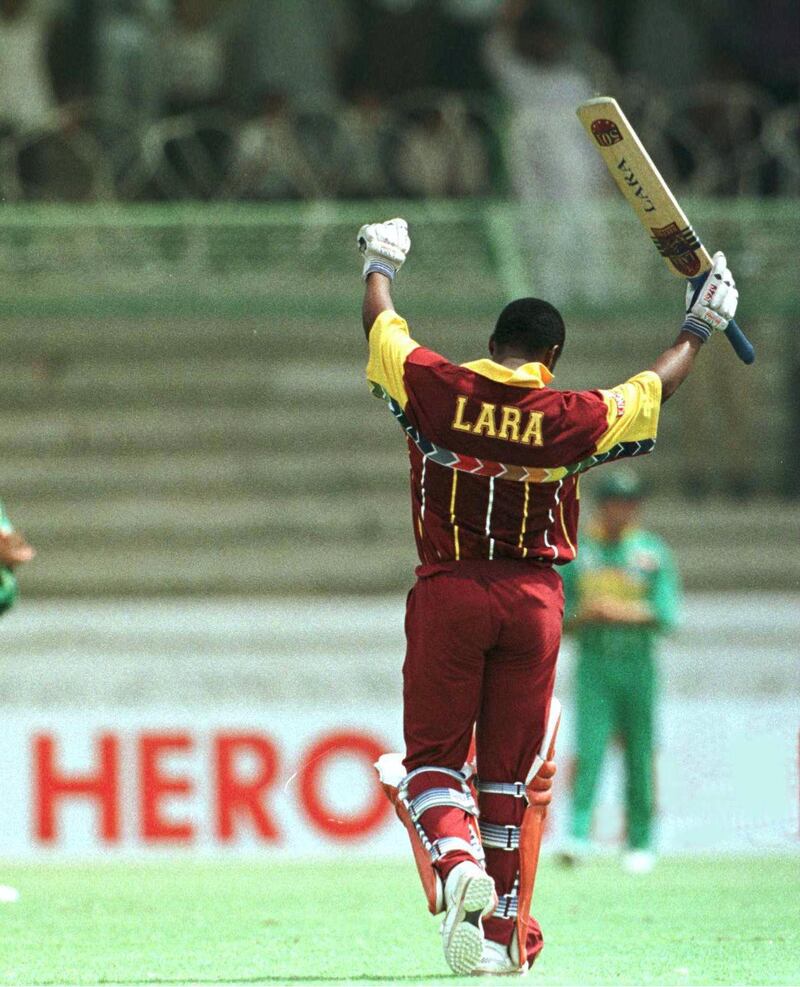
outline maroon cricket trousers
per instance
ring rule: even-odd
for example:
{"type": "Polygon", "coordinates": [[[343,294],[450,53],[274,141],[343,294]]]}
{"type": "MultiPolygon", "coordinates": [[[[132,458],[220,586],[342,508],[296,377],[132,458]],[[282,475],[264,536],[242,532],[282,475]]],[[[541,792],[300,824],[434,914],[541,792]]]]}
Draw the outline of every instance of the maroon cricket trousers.
{"type": "MultiPolygon", "coordinates": [[[[416,584],[408,596],[406,616],[407,651],[404,666],[404,729],[406,749],[405,766],[408,773],[423,766],[439,766],[458,772],[466,761],[475,727],[478,778],[488,782],[524,782],[543,738],[552,693],[563,618],[562,577],[549,565],[519,560],[466,560],[418,567],[416,584]]],[[[468,840],[467,815],[453,807],[433,807],[423,814],[422,824],[430,840],[454,835],[468,840]]],[[[479,798],[480,818],[499,824],[519,825],[525,808],[524,799],[482,793],[479,798]]],[[[500,896],[512,890],[518,867],[518,852],[486,848],[486,865],[500,896]]],[[[488,918],[484,924],[486,937],[508,945],[514,929],[511,919],[488,918]]],[[[409,787],[412,798],[433,784],[454,787],[450,776],[425,774],[409,787]]],[[[529,920],[528,957],[531,962],[542,948],[542,937],[537,922],[529,920]]],[[[455,864],[469,857],[465,852],[449,853],[438,867],[443,880],[455,864]]]]}

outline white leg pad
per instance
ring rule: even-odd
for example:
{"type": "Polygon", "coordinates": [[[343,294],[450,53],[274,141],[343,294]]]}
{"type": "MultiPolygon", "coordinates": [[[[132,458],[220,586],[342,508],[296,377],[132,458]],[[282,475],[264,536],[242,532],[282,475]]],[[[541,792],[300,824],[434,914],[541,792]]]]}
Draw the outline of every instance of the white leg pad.
{"type": "Polygon", "coordinates": [[[525,799],[527,804],[520,827],[486,823],[482,827],[483,846],[511,851],[519,851],[519,865],[514,889],[500,897],[494,916],[514,919],[516,924],[515,949],[511,954],[523,959],[522,967],[527,966],[526,953],[527,927],[531,906],[541,843],[547,811],[551,798],[553,768],[542,770],[546,762],[552,762],[555,752],[555,743],[561,716],[561,703],[553,696],[543,740],[524,782],[477,782],[477,791],[525,799]]]}
{"type": "Polygon", "coordinates": [[[401,753],[390,753],[381,756],[374,765],[383,789],[408,833],[415,861],[429,908],[433,915],[444,911],[444,897],[441,879],[433,864],[449,853],[461,849],[479,862],[483,862],[483,852],[477,822],[478,811],[473,791],[464,773],[435,766],[426,766],[406,774],[401,753]],[[451,806],[462,809],[469,817],[470,840],[454,837],[444,837],[434,841],[429,840],[419,819],[427,810],[437,806],[451,806]],[[430,787],[411,800],[408,795],[408,782],[415,775],[427,772],[438,773],[451,776],[460,783],[458,789],[446,787],[430,787]]]}

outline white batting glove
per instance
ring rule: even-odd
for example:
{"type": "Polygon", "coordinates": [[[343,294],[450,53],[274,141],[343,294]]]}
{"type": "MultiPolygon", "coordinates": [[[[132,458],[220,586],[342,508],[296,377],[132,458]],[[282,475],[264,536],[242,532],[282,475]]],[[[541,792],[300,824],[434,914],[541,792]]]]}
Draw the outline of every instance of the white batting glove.
{"type": "Polygon", "coordinates": [[[706,342],[713,333],[724,331],[729,323],[734,317],[738,302],[738,291],[724,254],[720,251],[714,254],[711,268],[707,273],[689,280],[686,291],[686,316],[682,329],[693,333],[706,342]]]}
{"type": "Polygon", "coordinates": [[[359,249],[364,258],[362,276],[365,280],[369,273],[377,272],[383,274],[393,280],[398,270],[402,267],[411,246],[407,223],[402,217],[383,222],[363,225],[358,233],[357,240],[359,249]]]}

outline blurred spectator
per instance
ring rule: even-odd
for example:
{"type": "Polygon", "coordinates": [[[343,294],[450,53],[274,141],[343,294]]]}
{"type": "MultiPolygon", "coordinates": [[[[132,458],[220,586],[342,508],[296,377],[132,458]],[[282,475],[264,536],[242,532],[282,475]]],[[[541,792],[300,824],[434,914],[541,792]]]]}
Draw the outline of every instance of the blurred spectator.
{"type": "Polygon", "coordinates": [[[162,93],[161,64],[158,40],[159,29],[164,26],[156,11],[143,6],[138,0],[111,0],[98,15],[97,36],[97,110],[100,121],[107,128],[123,127],[134,131],[155,120],[162,108],[162,93]]]}
{"type": "Polygon", "coordinates": [[[262,108],[259,115],[241,128],[237,139],[231,168],[226,185],[226,192],[228,196],[261,199],[310,198],[318,197],[324,192],[321,180],[298,136],[295,120],[290,111],[288,98],[284,93],[268,92],[262,98],[262,108]]]}
{"type": "Polygon", "coordinates": [[[456,96],[444,100],[438,105],[424,107],[415,113],[410,123],[400,135],[400,149],[395,158],[394,171],[401,190],[407,195],[424,197],[471,196],[487,193],[489,187],[489,166],[486,152],[476,131],[470,124],[464,105],[456,96]]]}
{"type": "Polygon", "coordinates": [[[439,30],[438,56],[432,84],[445,88],[469,92],[488,92],[491,88],[491,80],[483,59],[483,40],[486,28],[496,13],[499,5],[498,0],[441,0],[441,24],[439,30]]]}
{"type": "MultiPolygon", "coordinates": [[[[710,23],[714,23],[716,44],[716,13],[707,12],[707,20],[700,11],[701,3],[688,3],[684,0],[638,0],[628,8],[628,22],[625,28],[622,49],[624,71],[639,74],[660,87],[689,87],[707,77],[707,45],[705,33],[710,23]]],[[[726,15],[720,22],[728,20],[726,15]]]]}
{"type": "Polygon", "coordinates": [[[387,167],[388,126],[387,113],[381,97],[370,88],[357,90],[337,114],[337,139],[334,157],[336,164],[333,180],[337,194],[347,197],[372,197],[387,194],[390,190],[387,167]]]}
{"type": "Polygon", "coordinates": [[[95,93],[96,79],[95,72],[97,36],[96,27],[97,15],[96,0],[59,0],[58,13],[49,38],[48,65],[57,100],[61,102],[85,103],[95,93]]]}
{"type": "Polygon", "coordinates": [[[224,25],[210,0],[174,0],[173,15],[162,39],[163,57],[167,108],[170,113],[194,112],[217,107],[221,104],[224,93],[227,47],[224,25]]]}
{"type": "Polygon", "coordinates": [[[40,129],[57,124],[58,109],[47,61],[48,42],[59,4],[45,0],[0,0],[0,117],[5,126],[17,132],[40,129]]]}
{"type": "Polygon", "coordinates": [[[53,0],[0,0],[0,124],[5,140],[3,148],[2,195],[9,199],[32,198],[37,199],[72,200],[92,197],[94,188],[98,150],[89,137],[85,139],[75,129],[77,105],[59,105],[48,60],[51,41],[59,24],[63,6],[53,0]]]}
{"type": "Polygon", "coordinates": [[[352,43],[353,29],[349,15],[350,5],[343,0],[251,0],[248,10],[248,30],[252,37],[252,74],[255,90],[285,93],[291,109],[295,111],[329,109],[338,102],[342,59],[352,43]]]}
{"type": "Polygon", "coordinates": [[[161,37],[161,70],[163,78],[164,109],[171,117],[155,125],[142,137],[143,152],[151,158],[161,158],[155,171],[156,194],[199,199],[214,199],[220,192],[229,164],[233,141],[226,99],[226,71],[235,7],[229,5],[223,8],[217,0],[173,0],[170,18],[161,37]]]}
{"type": "MultiPolygon", "coordinates": [[[[764,8],[756,7],[748,0],[732,0],[726,7],[726,14],[721,27],[730,35],[729,48],[732,57],[738,61],[749,79],[767,87],[773,97],[782,101],[796,101],[800,96],[800,4],[795,0],[771,0],[764,8]]],[[[711,9],[710,0],[703,0],[707,10],[711,9]]]]}
{"type": "Polygon", "coordinates": [[[592,81],[578,64],[561,21],[543,5],[515,2],[505,4],[502,15],[486,46],[486,60],[510,106],[511,117],[507,142],[507,164],[513,190],[523,202],[522,220],[526,227],[536,277],[531,290],[556,304],[568,300],[564,295],[565,287],[598,301],[602,296],[604,279],[593,258],[591,271],[581,262],[583,241],[589,227],[593,236],[602,235],[602,226],[597,211],[601,167],[575,116],[575,106],[593,93],[592,81]],[[547,236],[541,234],[545,223],[547,236]]]}
{"type": "Polygon", "coordinates": [[[509,162],[515,189],[522,195],[554,199],[569,199],[575,195],[586,196],[596,171],[589,147],[577,122],[570,127],[576,105],[592,93],[592,82],[583,70],[572,63],[564,31],[558,19],[540,9],[519,4],[506,4],[504,18],[490,35],[486,47],[486,58],[500,90],[508,99],[512,112],[512,137],[514,154],[509,162]]]}
{"type": "Polygon", "coordinates": [[[354,85],[369,86],[384,97],[404,96],[417,90],[429,89],[436,81],[437,65],[440,61],[442,20],[439,4],[428,0],[360,0],[358,22],[361,29],[351,73],[354,85]]]}

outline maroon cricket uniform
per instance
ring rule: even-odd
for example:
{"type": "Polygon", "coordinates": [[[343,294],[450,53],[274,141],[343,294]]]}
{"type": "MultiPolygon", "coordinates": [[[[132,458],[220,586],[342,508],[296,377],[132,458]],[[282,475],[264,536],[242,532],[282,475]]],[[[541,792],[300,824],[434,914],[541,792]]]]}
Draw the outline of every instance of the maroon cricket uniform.
{"type": "MultiPolygon", "coordinates": [[[[562,582],[554,567],[576,557],[580,473],[596,465],[653,450],[661,401],[661,381],[655,373],[645,372],[612,389],[575,392],[548,389],[552,374],[543,364],[529,363],[513,371],[487,358],[460,366],[410,340],[406,321],[390,310],[380,315],[370,331],[367,376],[374,394],[384,399],[408,436],[413,524],[420,561],[406,616],[407,653],[404,668],[404,727],[407,771],[430,765],[457,771],[464,765],[475,726],[478,777],[494,782],[524,780],[543,738],[553,686],[563,612],[562,582]]],[[[433,807],[423,814],[428,837],[468,836],[466,814],[453,807],[433,807]]],[[[483,793],[480,798],[481,819],[502,825],[520,825],[524,800],[483,793]]],[[[501,896],[511,892],[517,870],[517,852],[487,848],[486,863],[501,896]]],[[[487,918],[486,937],[508,944],[512,933],[511,919],[487,918]]],[[[411,779],[411,797],[433,784],[454,787],[447,774],[411,779]]],[[[531,918],[527,957],[532,961],[542,947],[540,928],[531,918]]],[[[468,853],[456,850],[436,864],[443,878],[468,853]]]]}

